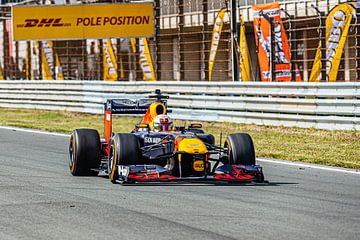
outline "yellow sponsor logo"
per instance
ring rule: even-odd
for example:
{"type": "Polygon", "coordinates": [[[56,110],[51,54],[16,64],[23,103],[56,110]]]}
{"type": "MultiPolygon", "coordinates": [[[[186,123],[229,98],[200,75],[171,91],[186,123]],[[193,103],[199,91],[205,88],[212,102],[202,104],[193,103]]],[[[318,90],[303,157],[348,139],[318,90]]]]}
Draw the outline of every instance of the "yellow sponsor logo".
{"type": "Polygon", "coordinates": [[[107,4],[79,5],[45,6],[13,6],[13,18],[14,40],[66,39],[102,38],[123,37],[152,37],[154,34],[154,26],[153,3],[133,3],[129,4],[107,4]]]}
{"type": "Polygon", "coordinates": [[[204,171],[204,161],[202,160],[196,160],[198,161],[194,161],[193,166],[194,170],[200,172],[200,171],[204,171]]]}

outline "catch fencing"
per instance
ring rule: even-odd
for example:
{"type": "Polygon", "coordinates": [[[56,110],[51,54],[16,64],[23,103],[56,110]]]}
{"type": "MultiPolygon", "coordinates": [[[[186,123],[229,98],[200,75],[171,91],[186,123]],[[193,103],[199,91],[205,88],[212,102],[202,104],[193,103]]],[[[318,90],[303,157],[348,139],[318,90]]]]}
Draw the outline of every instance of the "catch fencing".
{"type": "Polygon", "coordinates": [[[163,93],[170,96],[169,106],[173,111],[170,116],[179,119],[224,122],[251,123],[263,125],[310,127],[325,129],[360,130],[360,83],[273,83],[251,82],[246,83],[194,82],[112,82],[90,81],[0,81],[0,107],[15,108],[27,108],[74,111],[88,113],[103,114],[103,105],[108,98],[129,98],[133,99],[145,97],[157,89],[161,89],[163,93]]]}
{"type": "MultiPolygon", "coordinates": [[[[233,76],[233,59],[232,48],[237,49],[233,45],[240,40],[231,38],[231,16],[230,1],[216,0],[154,0],[155,24],[155,36],[147,39],[156,80],[173,81],[209,81],[209,57],[212,53],[211,46],[215,19],[218,13],[225,8],[224,24],[218,44],[217,52],[212,71],[212,81],[231,81],[233,76]]],[[[104,45],[109,44],[106,39],[54,40],[51,44],[47,41],[25,41],[20,42],[12,41],[11,18],[11,4],[0,5],[0,68],[4,79],[44,79],[46,74],[42,66],[45,62],[41,52],[49,49],[52,43],[54,59],[58,56],[59,64],[52,63],[53,67],[50,78],[59,79],[57,72],[61,71],[64,79],[69,80],[93,80],[104,79],[104,45]]],[[[328,14],[335,5],[351,1],[341,0],[303,0],[293,1],[280,1],[281,15],[288,38],[291,51],[291,62],[296,65],[302,81],[309,81],[316,53],[318,48],[319,40],[325,41],[325,34],[327,30],[325,23],[328,14]]],[[[144,79],[144,74],[140,64],[139,49],[140,41],[138,40],[133,47],[129,38],[109,39],[116,59],[116,77],[111,80],[135,81],[144,79]]],[[[354,16],[358,14],[358,18],[352,17],[346,43],[341,58],[337,81],[360,81],[360,10],[354,16]]],[[[259,43],[255,40],[253,20],[251,5],[272,2],[276,0],[240,0],[236,6],[237,28],[240,27],[241,15],[244,20],[246,35],[246,40],[249,50],[251,81],[260,81],[260,76],[257,49],[259,43]]],[[[65,3],[82,4],[144,2],[136,0],[70,0],[65,3]]],[[[17,1],[19,5],[23,4],[28,5],[49,3],[54,1],[27,0],[17,1]]],[[[323,42],[321,49],[321,60],[325,62],[326,48],[323,42]]],[[[237,59],[243,57],[238,54],[237,59]]],[[[295,74],[294,67],[291,73],[295,74]]],[[[15,2],[5,0],[4,2],[15,2]]]]}

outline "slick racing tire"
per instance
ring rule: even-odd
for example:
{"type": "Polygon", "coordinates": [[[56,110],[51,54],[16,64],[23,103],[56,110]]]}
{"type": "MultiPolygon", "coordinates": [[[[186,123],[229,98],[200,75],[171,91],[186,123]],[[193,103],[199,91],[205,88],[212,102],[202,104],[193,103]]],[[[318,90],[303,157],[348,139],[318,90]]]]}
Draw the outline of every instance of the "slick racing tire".
{"type": "Polygon", "coordinates": [[[98,169],[100,165],[100,147],[101,149],[100,137],[98,131],[93,129],[77,129],[72,132],[70,139],[69,152],[69,165],[70,171],[73,176],[93,176],[98,174],[98,172],[91,169],[98,169]]]}
{"type": "Polygon", "coordinates": [[[224,148],[228,149],[228,156],[229,164],[251,165],[255,165],[255,154],[254,145],[252,140],[249,134],[245,133],[233,133],[235,134],[230,134],[225,141],[224,146],[224,148]]]}
{"type": "Polygon", "coordinates": [[[118,165],[135,165],[140,163],[140,145],[138,139],[135,135],[126,133],[117,134],[112,138],[110,146],[109,165],[109,178],[112,183],[115,183],[118,178],[118,170],[117,172],[118,165]]]}

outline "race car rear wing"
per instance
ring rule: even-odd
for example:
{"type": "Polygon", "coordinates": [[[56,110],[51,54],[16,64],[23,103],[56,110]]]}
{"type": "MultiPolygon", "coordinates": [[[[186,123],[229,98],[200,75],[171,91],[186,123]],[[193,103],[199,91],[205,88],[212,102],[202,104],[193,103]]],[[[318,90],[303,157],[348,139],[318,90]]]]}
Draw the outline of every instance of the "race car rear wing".
{"type": "Polygon", "coordinates": [[[124,114],[142,114],[146,113],[147,109],[148,109],[152,102],[154,102],[154,99],[141,99],[137,100],[125,99],[108,99],[105,104],[104,108],[104,112],[110,112],[113,114],[119,115],[124,114]]]}
{"type": "Polygon", "coordinates": [[[170,98],[166,95],[162,95],[161,91],[160,89],[156,89],[154,95],[151,95],[147,98],[140,99],[136,100],[128,99],[108,99],[105,104],[104,108],[104,112],[110,112],[110,110],[112,114],[145,114],[152,102],[157,102],[162,103],[167,109],[167,100],[165,100],[170,98]]]}
{"type": "Polygon", "coordinates": [[[128,99],[108,99],[104,105],[104,133],[106,142],[108,143],[112,133],[112,115],[121,115],[126,114],[130,115],[135,114],[145,114],[149,111],[155,114],[163,114],[167,112],[172,112],[167,109],[167,100],[169,96],[162,95],[160,89],[155,89],[155,95],[150,95],[149,98],[145,98],[136,100],[128,99]],[[155,102],[157,104],[151,104],[155,102]],[[150,108],[148,107],[153,106],[150,108]]]}

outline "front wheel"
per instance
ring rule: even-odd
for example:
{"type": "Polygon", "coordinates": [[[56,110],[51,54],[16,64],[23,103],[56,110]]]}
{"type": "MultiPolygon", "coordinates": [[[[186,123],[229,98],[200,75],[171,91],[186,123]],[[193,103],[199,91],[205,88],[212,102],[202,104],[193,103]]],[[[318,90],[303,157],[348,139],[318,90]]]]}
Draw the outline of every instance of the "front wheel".
{"type": "Polygon", "coordinates": [[[255,165],[255,154],[254,145],[252,140],[249,134],[245,133],[233,133],[235,134],[230,134],[225,141],[224,146],[225,149],[227,149],[228,157],[228,163],[230,164],[251,165],[255,165]]]}
{"type": "Polygon", "coordinates": [[[123,133],[115,134],[111,141],[110,147],[109,164],[109,178],[112,183],[115,183],[118,178],[118,173],[117,169],[118,165],[135,165],[140,163],[140,145],[138,139],[135,135],[131,134],[123,133]]]}
{"type": "Polygon", "coordinates": [[[98,131],[93,129],[77,129],[72,132],[70,139],[69,150],[69,163],[70,173],[74,176],[90,176],[97,175],[99,172],[92,170],[99,168],[100,164],[100,152],[101,146],[100,137],[98,131]]]}

